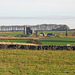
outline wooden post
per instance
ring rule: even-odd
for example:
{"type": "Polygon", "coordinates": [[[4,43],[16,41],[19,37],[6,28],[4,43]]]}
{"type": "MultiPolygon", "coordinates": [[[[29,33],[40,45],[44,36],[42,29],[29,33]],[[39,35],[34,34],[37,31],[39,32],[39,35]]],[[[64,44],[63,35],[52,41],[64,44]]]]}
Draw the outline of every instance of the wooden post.
{"type": "Polygon", "coordinates": [[[68,28],[66,26],[66,36],[68,36],[68,28]]]}
{"type": "Polygon", "coordinates": [[[36,30],[36,38],[37,36],[38,30],[37,32],[36,30]]]}

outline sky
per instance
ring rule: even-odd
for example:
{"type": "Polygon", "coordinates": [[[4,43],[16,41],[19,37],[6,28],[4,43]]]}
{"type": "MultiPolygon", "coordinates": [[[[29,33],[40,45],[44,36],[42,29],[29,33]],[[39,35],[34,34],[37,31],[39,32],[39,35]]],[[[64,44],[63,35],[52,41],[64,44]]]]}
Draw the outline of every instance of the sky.
{"type": "Polygon", "coordinates": [[[20,20],[22,21],[19,23],[19,20],[16,20],[15,22],[15,19],[14,18],[24,18],[22,17],[27,18],[33,18],[33,19],[37,18],[38,19],[39,17],[39,20],[42,19],[46,18],[49,20],[45,21],[47,20],[38,21],[37,22],[33,20],[33,23],[31,20],[31,23],[28,19],[28,23],[32,24],[36,23],[34,24],[39,23],[37,24],[41,23],[55,23],[66,24],[71,28],[75,28],[75,0],[0,0],[0,25],[7,24],[9,24],[9,20],[8,21],[1,18],[7,18],[5,19],[9,18],[9,19],[11,18],[13,18],[14,20],[14,22],[12,19],[11,20],[10,24],[24,24],[22,23],[27,24],[27,21],[23,20],[25,21],[20,20]],[[51,19],[54,19],[55,21],[53,21],[51,22],[51,19]],[[58,22],[54,22],[56,21],[55,19],[58,19],[58,22]],[[60,18],[61,20],[61,21],[59,20],[60,18]]]}
{"type": "Polygon", "coordinates": [[[0,0],[0,17],[42,17],[57,16],[62,16],[71,17],[75,17],[75,0],[0,0]]]}

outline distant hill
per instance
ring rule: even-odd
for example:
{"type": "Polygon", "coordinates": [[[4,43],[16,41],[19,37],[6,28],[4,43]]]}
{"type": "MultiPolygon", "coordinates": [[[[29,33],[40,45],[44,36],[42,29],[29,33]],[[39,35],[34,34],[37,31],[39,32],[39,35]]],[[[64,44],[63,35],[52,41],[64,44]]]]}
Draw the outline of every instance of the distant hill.
{"type": "Polygon", "coordinates": [[[52,24],[39,24],[41,25],[30,26],[32,30],[55,30],[62,31],[67,29],[70,30],[70,28],[66,25],[64,25],[60,24],[62,25],[52,24]]]}
{"type": "Polygon", "coordinates": [[[69,29],[71,30],[75,30],[75,29],[69,29]]]}
{"type": "MultiPolygon", "coordinates": [[[[52,30],[63,31],[67,29],[70,30],[70,28],[66,25],[59,24],[61,25],[53,24],[42,24],[38,25],[32,25],[34,26],[30,25],[25,25],[26,26],[32,27],[30,28],[33,30],[38,30],[36,31],[43,30],[52,30]]],[[[0,31],[23,31],[24,29],[24,25],[23,25],[19,26],[21,25],[15,25],[13,26],[0,26],[0,31]]]]}

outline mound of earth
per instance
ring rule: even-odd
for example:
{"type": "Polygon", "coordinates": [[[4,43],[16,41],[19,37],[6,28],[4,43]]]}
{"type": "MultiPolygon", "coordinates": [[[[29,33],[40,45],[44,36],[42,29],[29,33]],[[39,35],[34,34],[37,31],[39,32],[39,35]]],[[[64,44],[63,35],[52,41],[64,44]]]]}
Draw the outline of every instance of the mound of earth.
{"type": "Polygon", "coordinates": [[[38,40],[36,40],[32,39],[28,41],[25,43],[30,43],[42,45],[42,44],[43,43],[38,40]]]}
{"type": "Polygon", "coordinates": [[[22,35],[18,35],[15,37],[27,37],[27,35],[23,34],[24,35],[20,34],[22,35]]]}

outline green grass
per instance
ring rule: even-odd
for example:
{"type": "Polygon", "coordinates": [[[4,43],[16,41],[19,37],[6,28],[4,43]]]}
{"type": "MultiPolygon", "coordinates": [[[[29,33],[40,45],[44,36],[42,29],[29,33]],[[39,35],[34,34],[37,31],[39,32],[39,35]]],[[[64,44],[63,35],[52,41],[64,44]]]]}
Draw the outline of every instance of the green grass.
{"type": "MultiPolygon", "coordinates": [[[[56,45],[61,46],[59,45],[64,46],[67,44],[71,44],[74,45],[75,46],[75,39],[73,38],[50,38],[46,39],[37,39],[43,43],[43,45],[56,45]],[[74,43],[74,44],[73,44],[73,43],[74,43]]],[[[25,43],[30,39],[26,40],[0,40],[2,42],[9,42],[7,41],[12,42],[25,43]]]]}
{"type": "MultiPolygon", "coordinates": [[[[22,35],[23,33],[23,31],[16,31],[18,32],[14,31],[15,32],[10,31],[12,32],[0,32],[0,36],[13,36],[22,35]]],[[[65,35],[66,32],[64,31],[38,31],[38,33],[44,32],[45,34],[50,33],[54,33],[60,35],[65,35]]],[[[68,31],[68,34],[71,35],[72,35],[73,32],[74,34],[75,31],[68,31]]]]}
{"type": "MultiPolygon", "coordinates": [[[[66,31],[39,31],[38,33],[44,32],[45,34],[50,33],[52,33],[60,35],[65,35],[66,33],[66,31]]],[[[71,35],[75,32],[75,31],[68,31],[68,34],[71,35]]]]}
{"type": "MultiPolygon", "coordinates": [[[[51,38],[47,39],[39,39],[39,42],[40,40],[43,44],[44,45],[56,45],[61,46],[59,45],[65,46],[67,44],[71,44],[72,42],[72,44],[75,43],[75,38],[51,38]]],[[[74,44],[74,45],[75,45],[75,44],[74,44]]]]}
{"type": "MultiPolygon", "coordinates": [[[[43,44],[44,45],[64,45],[69,44],[67,43],[74,45],[75,46],[75,38],[49,38],[45,39],[39,39],[43,44]],[[74,44],[73,44],[73,43],[74,43],[74,44]]],[[[21,31],[17,32],[0,32],[0,36],[16,36],[24,33],[21,31]]],[[[65,35],[65,31],[43,31],[47,34],[48,33],[53,33],[61,35],[65,35]]],[[[26,40],[9,40],[9,42],[14,42],[25,43],[30,39],[26,40]]],[[[74,34],[75,31],[68,31],[68,32],[71,36],[73,32],[74,34]]],[[[3,42],[8,42],[8,40],[0,40],[1,42],[5,41],[3,42]]],[[[41,33],[41,31],[37,32],[40,33],[41,33]]]]}
{"type": "Polygon", "coordinates": [[[0,75],[75,75],[75,52],[73,51],[54,51],[38,50],[15,50],[17,49],[13,50],[13,49],[11,50],[0,50],[0,75]]]}
{"type": "Polygon", "coordinates": [[[27,40],[0,40],[2,42],[16,42],[21,43],[25,43],[29,40],[25,39],[27,40]]]}
{"type": "Polygon", "coordinates": [[[15,36],[23,34],[23,32],[21,31],[17,31],[19,32],[13,31],[15,32],[0,32],[0,36],[15,36]]]}

